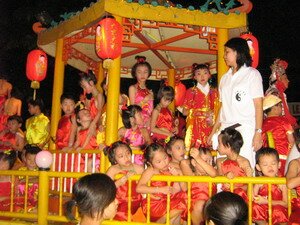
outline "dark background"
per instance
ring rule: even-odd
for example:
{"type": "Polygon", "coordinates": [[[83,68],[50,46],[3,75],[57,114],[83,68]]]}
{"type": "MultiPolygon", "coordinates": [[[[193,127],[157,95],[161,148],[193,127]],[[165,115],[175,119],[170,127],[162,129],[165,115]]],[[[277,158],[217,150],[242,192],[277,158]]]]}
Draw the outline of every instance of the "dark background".
{"type": "MultiPolygon", "coordinates": [[[[54,21],[58,22],[64,19],[60,15],[70,12],[82,11],[83,7],[88,7],[92,1],[90,0],[63,0],[59,1],[55,0],[0,0],[0,73],[6,75],[13,86],[21,90],[24,101],[27,97],[32,95],[32,90],[26,76],[25,72],[26,58],[29,51],[36,48],[37,35],[32,30],[32,23],[37,22],[36,15],[42,11],[47,11],[54,21]]],[[[259,65],[257,69],[261,72],[264,82],[265,90],[268,86],[268,78],[271,72],[269,68],[275,58],[280,58],[288,61],[289,65],[287,72],[290,81],[290,86],[286,92],[289,102],[293,102],[300,101],[300,91],[298,90],[300,82],[300,64],[298,55],[299,49],[299,37],[295,34],[299,32],[299,19],[300,1],[294,0],[285,1],[283,0],[253,0],[253,9],[248,15],[249,29],[257,38],[259,42],[260,54],[259,65]]],[[[53,83],[54,59],[48,56],[48,67],[47,76],[45,80],[41,82],[41,89],[38,90],[38,94],[44,99],[48,113],[51,108],[52,88],[53,83]]],[[[81,89],[78,85],[78,71],[69,66],[66,66],[65,73],[65,82],[64,92],[80,93],[81,89]]],[[[189,1],[177,0],[173,3],[179,3],[186,7],[193,5],[196,9],[207,1],[189,1]]],[[[123,93],[127,91],[128,87],[132,82],[124,82],[124,79],[121,84],[123,93]]],[[[23,103],[23,117],[28,118],[26,102],[23,103]]],[[[154,88],[158,88],[159,82],[149,84],[154,88]]]]}

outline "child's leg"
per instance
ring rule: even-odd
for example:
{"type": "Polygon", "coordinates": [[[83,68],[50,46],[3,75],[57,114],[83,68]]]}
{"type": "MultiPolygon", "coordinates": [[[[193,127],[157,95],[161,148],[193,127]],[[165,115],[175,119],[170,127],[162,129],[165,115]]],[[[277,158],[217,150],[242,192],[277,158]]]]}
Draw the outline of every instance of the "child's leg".
{"type": "Polygon", "coordinates": [[[182,210],[180,210],[174,209],[176,210],[171,210],[170,213],[170,224],[175,225],[180,225],[181,223],[181,216],[182,210]]]}
{"type": "Polygon", "coordinates": [[[205,203],[205,201],[204,200],[200,200],[198,201],[197,201],[193,207],[193,210],[191,214],[192,221],[193,225],[199,225],[203,220],[203,210],[205,203]]]}
{"type": "Polygon", "coordinates": [[[258,225],[266,225],[269,224],[265,221],[256,221],[254,222],[258,225]]]}

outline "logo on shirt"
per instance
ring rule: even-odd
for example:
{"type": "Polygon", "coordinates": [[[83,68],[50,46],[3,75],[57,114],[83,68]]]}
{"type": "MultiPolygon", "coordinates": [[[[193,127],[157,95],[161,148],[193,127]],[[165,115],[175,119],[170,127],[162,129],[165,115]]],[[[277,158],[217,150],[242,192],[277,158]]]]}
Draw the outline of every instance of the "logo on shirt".
{"type": "Polygon", "coordinates": [[[244,91],[238,90],[237,90],[235,94],[235,96],[236,100],[240,102],[241,101],[243,101],[243,99],[246,94],[244,91]]]}

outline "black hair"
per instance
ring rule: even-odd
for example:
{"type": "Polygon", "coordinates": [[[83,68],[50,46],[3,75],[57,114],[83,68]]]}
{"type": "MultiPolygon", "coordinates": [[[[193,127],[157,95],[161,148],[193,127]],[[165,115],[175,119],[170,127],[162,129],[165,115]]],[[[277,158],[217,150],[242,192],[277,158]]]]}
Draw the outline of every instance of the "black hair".
{"type": "Polygon", "coordinates": [[[200,64],[194,63],[192,66],[192,72],[193,78],[195,76],[195,72],[200,69],[206,69],[210,72],[209,68],[209,64],[200,64]]]}
{"type": "Polygon", "coordinates": [[[20,90],[16,87],[13,87],[11,91],[11,97],[13,97],[17,99],[22,100],[23,99],[23,95],[20,90]]]}
{"type": "Polygon", "coordinates": [[[69,99],[73,101],[74,101],[75,104],[75,99],[73,95],[69,93],[63,93],[60,98],[60,102],[62,105],[62,103],[65,99],[69,99]]]}
{"type": "Polygon", "coordinates": [[[234,193],[224,191],[216,194],[209,199],[206,204],[204,208],[204,217],[206,221],[212,221],[216,225],[248,225],[248,207],[246,203],[241,196],[234,193]]]}
{"type": "Polygon", "coordinates": [[[137,61],[134,65],[131,70],[131,74],[134,79],[136,79],[136,71],[139,66],[146,66],[148,68],[149,76],[147,77],[150,77],[152,73],[152,68],[150,64],[146,61],[146,57],[144,56],[135,56],[135,58],[137,61]]]}
{"type": "Polygon", "coordinates": [[[8,150],[10,151],[4,151],[0,152],[0,162],[1,160],[4,161],[8,161],[9,165],[9,170],[12,169],[17,158],[17,152],[13,150],[8,150]]]}
{"type": "Polygon", "coordinates": [[[34,106],[38,106],[39,107],[41,112],[45,111],[44,110],[44,104],[43,100],[39,97],[38,96],[35,100],[31,97],[27,100],[27,104],[34,106]]]}
{"type": "Polygon", "coordinates": [[[166,85],[165,86],[165,82],[164,79],[161,83],[160,88],[158,92],[157,97],[158,102],[160,102],[163,97],[167,100],[173,101],[175,96],[175,92],[173,87],[166,85]]]}
{"type": "Polygon", "coordinates": [[[162,151],[166,153],[167,155],[167,153],[163,146],[157,143],[151,143],[151,144],[147,146],[145,150],[144,155],[145,164],[149,166],[152,164],[153,156],[155,152],[162,151]]]}
{"type": "Polygon", "coordinates": [[[271,155],[275,156],[276,160],[279,162],[279,155],[276,149],[268,147],[266,147],[259,149],[256,153],[255,157],[256,161],[256,164],[259,164],[259,161],[261,157],[267,155],[271,155]]]}
{"type": "Polygon", "coordinates": [[[101,173],[93,173],[95,174],[90,174],[80,178],[73,186],[73,194],[72,199],[66,203],[66,217],[71,220],[75,220],[73,213],[73,207],[76,206],[78,207],[78,211],[81,216],[86,215],[92,218],[99,215],[103,215],[105,209],[115,200],[116,194],[116,187],[114,181],[110,177],[105,174],[101,173]]]}
{"type": "Polygon", "coordinates": [[[116,149],[120,147],[126,147],[129,151],[132,156],[132,150],[129,145],[121,141],[117,141],[115,142],[110,146],[105,147],[104,150],[104,154],[108,156],[109,161],[112,165],[116,165],[117,163],[115,159],[116,149]]]}
{"type": "Polygon", "coordinates": [[[15,115],[11,115],[13,116],[9,116],[7,120],[8,121],[13,121],[13,120],[17,121],[18,124],[22,124],[23,122],[23,120],[21,116],[15,115]]]}
{"type": "Polygon", "coordinates": [[[168,151],[171,150],[171,149],[173,145],[176,141],[180,140],[184,142],[184,139],[181,137],[175,135],[175,136],[170,137],[170,138],[167,142],[166,140],[166,144],[165,146],[168,151]]]}
{"type": "Polygon", "coordinates": [[[122,109],[122,121],[124,125],[124,127],[128,129],[131,128],[130,118],[132,117],[133,118],[137,112],[142,112],[142,108],[140,106],[136,105],[131,105],[126,108],[128,109],[122,109]]]}
{"type": "Polygon", "coordinates": [[[41,150],[42,152],[42,149],[36,145],[32,145],[28,144],[24,146],[25,152],[25,156],[28,154],[37,155],[41,150]]]}
{"type": "Polygon", "coordinates": [[[242,38],[237,37],[229,40],[225,43],[225,47],[227,47],[237,52],[237,56],[236,61],[237,65],[237,69],[241,68],[244,64],[249,67],[252,63],[252,58],[250,54],[250,50],[248,44],[246,40],[242,38]]]}
{"type": "Polygon", "coordinates": [[[88,82],[92,81],[96,86],[97,82],[97,79],[95,75],[92,70],[88,70],[88,72],[86,73],[82,73],[78,74],[80,75],[80,83],[83,79],[84,80],[88,82]]]}
{"type": "Polygon", "coordinates": [[[220,135],[222,144],[227,147],[230,147],[235,153],[239,154],[240,150],[243,145],[243,139],[241,133],[235,129],[231,127],[228,127],[221,131],[220,135]]]}

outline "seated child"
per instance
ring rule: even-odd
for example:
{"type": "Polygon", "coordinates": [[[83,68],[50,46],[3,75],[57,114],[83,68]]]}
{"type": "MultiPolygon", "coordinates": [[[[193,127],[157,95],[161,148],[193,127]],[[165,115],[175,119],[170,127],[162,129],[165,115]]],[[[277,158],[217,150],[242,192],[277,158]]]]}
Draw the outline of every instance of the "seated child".
{"type": "Polygon", "coordinates": [[[80,225],[101,225],[103,220],[113,219],[117,211],[118,201],[115,199],[116,195],[116,187],[112,179],[108,176],[100,173],[90,174],[80,178],[75,184],[73,188],[73,195],[71,200],[66,203],[66,210],[65,214],[68,219],[73,221],[75,220],[74,213],[74,207],[77,207],[80,217],[80,225]]]}
{"type": "MultiPolygon", "coordinates": [[[[277,177],[280,165],[279,156],[278,152],[272,148],[262,148],[256,152],[256,169],[265,177],[277,177]]],[[[268,184],[255,184],[253,187],[253,215],[253,220],[256,224],[260,225],[264,224],[264,225],[268,224],[268,195],[268,184]]],[[[287,207],[287,189],[286,185],[272,185],[272,189],[271,191],[272,197],[271,201],[272,207],[272,224],[282,224],[288,222],[287,207]]]]}
{"type": "Polygon", "coordinates": [[[22,118],[19,116],[15,115],[8,117],[7,124],[7,129],[3,130],[0,134],[0,151],[9,150],[15,150],[20,152],[23,150],[24,144],[24,135],[21,129],[20,130],[22,123],[22,118]]]}
{"type": "Polygon", "coordinates": [[[279,176],[284,176],[284,171],[287,157],[294,143],[293,130],[292,126],[289,122],[286,117],[282,116],[282,103],[281,99],[274,95],[269,95],[264,98],[263,103],[263,109],[267,117],[264,119],[262,128],[263,134],[264,146],[266,147],[268,146],[267,139],[267,132],[271,132],[273,137],[275,146],[272,146],[278,151],[281,165],[279,172],[279,176]]]}
{"type": "MultiPolygon", "coordinates": [[[[109,146],[104,149],[105,153],[108,157],[109,160],[112,165],[107,170],[106,174],[114,180],[117,188],[117,193],[116,198],[119,203],[117,213],[114,219],[121,221],[127,221],[128,217],[128,178],[136,174],[140,174],[144,171],[144,167],[143,167],[132,162],[132,151],[130,147],[126,144],[120,141],[118,141],[109,146]],[[116,174],[125,174],[120,178],[115,180],[115,178],[116,174]]],[[[141,206],[142,196],[136,192],[136,181],[132,181],[131,184],[132,190],[130,199],[131,203],[131,215],[135,214],[139,207],[141,206]]]]}

